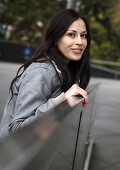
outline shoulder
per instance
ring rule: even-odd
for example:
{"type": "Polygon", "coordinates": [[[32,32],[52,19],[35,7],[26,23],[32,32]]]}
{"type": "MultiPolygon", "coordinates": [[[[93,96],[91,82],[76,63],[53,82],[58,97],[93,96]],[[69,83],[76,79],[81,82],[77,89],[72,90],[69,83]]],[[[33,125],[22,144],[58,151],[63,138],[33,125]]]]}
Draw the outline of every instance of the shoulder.
{"type": "Polygon", "coordinates": [[[48,61],[44,62],[34,62],[26,69],[25,74],[26,74],[32,71],[37,70],[41,72],[42,73],[46,72],[46,71],[51,73],[55,73],[56,71],[52,63],[48,61]]]}
{"type": "Polygon", "coordinates": [[[58,83],[60,84],[60,79],[54,66],[51,62],[47,61],[48,62],[35,62],[33,63],[25,70],[20,78],[17,83],[19,86],[23,81],[26,82],[30,82],[32,81],[33,85],[36,81],[37,82],[44,80],[48,85],[52,84],[50,85],[58,83]]]}
{"type": "Polygon", "coordinates": [[[39,77],[40,75],[44,77],[45,78],[49,77],[47,76],[51,77],[57,75],[56,69],[54,68],[53,64],[48,61],[44,62],[34,62],[27,67],[27,68],[23,73],[21,77],[22,79],[27,76],[28,77],[30,77],[34,75],[34,76],[39,77]]]}

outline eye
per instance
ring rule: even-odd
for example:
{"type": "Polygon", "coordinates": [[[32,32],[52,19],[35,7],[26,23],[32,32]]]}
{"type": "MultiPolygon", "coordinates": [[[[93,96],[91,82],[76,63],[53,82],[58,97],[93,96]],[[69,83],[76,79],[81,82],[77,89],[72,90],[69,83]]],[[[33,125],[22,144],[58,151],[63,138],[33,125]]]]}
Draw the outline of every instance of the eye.
{"type": "Polygon", "coordinates": [[[68,36],[71,37],[75,37],[75,34],[73,33],[68,33],[68,36]]]}
{"type": "Polygon", "coordinates": [[[87,34],[81,34],[81,37],[86,39],[87,38],[87,34]]]}

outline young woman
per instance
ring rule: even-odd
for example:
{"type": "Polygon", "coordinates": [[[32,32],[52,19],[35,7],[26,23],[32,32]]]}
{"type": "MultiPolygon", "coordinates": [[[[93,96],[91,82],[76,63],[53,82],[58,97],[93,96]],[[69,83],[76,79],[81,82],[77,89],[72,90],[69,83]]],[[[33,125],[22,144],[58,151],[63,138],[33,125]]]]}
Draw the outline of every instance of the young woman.
{"type": "Polygon", "coordinates": [[[76,99],[75,101],[73,96],[82,95],[84,99],[84,106],[86,106],[88,99],[87,92],[84,90],[89,82],[90,76],[89,48],[90,44],[90,38],[89,27],[87,22],[85,18],[78,13],[71,9],[64,9],[57,12],[50,20],[46,28],[41,46],[37,49],[34,55],[18,70],[17,75],[13,80],[11,84],[10,91],[11,92],[8,101],[6,105],[1,123],[0,136],[3,137],[8,136],[11,132],[15,132],[19,129],[30,123],[34,120],[39,118],[43,114],[53,108],[58,104],[67,99],[68,103],[72,106],[76,104],[76,99]]]}

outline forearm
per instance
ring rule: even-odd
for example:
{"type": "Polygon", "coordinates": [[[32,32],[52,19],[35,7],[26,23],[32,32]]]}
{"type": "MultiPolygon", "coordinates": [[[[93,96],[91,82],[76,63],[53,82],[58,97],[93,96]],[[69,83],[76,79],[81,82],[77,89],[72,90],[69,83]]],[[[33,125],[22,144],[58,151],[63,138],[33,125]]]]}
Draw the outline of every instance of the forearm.
{"type": "MultiPolygon", "coordinates": [[[[11,134],[12,131],[12,133],[16,132],[20,129],[28,125],[37,119],[39,119],[41,116],[50,111],[59,104],[66,100],[66,98],[64,94],[65,93],[61,93],[60,95],[55,98],[49,99],[46,103],[39,106],[36,110],[34,114],[29,113],[31,114],[30,115],[28,114],[29,115],[27,118],[25,113],[20,114],[22,113],[19,113],[20,116],[16,118],[15,117],[13,121],[9,126],[9,130],[11,134]]],[[[17,114],[18,116],[18,113],[17,114]]]]}

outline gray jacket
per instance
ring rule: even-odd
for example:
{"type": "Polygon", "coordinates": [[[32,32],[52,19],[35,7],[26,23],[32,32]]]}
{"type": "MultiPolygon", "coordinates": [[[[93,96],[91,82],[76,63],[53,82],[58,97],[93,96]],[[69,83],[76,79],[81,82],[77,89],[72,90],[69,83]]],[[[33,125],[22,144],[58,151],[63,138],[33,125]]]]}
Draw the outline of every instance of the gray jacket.
{"type": "Polygon", "coordinates": [[[1,139],[7,136],[12,132],[16,132],[19,128],[21,128],[30,123],[41,116],[41,115],[50,110],[54,108],[58,103],[62,102],[65,98],[64,93],[61,93],[61,81],[59,72],[56,71],[55,67],[56,66],[49,62],[40,62],[42,63],[36,62],[38,63],[33,63],[27,68],[19,79],[14,83],[13,90],[13,95],[14,93],[12,100],[10,100],[10,96],[9,96],[0,125],[0,137],[1,139]]]}

